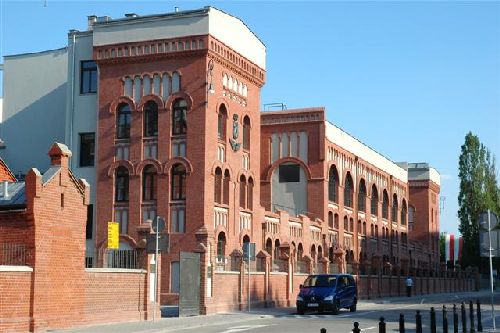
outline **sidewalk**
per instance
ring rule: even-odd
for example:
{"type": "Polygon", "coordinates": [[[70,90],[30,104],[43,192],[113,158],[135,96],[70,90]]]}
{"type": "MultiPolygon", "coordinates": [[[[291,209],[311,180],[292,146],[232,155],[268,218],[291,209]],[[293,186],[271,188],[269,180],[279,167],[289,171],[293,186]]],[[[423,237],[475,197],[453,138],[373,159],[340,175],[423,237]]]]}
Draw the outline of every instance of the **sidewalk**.
{"type": "MultiPolygon", "coordinates": [[[[268,317],[282,317],[297,314],[294,307],[286,308],[255,308],[248,312],[243,311],[208,315],[204,316],[161,318],[154,322],[150,321],[146,321],[119,323],[114,323],[63,330],[52,330],[49,332],[68,333],[129,333],[141,331],[151,333],[160,332],[166,332],[183,329],[200,328],[230,323],[236,324],[243,321],[259,320],[268,317]]],[[[463,299],[476,301],[477,297],[481,299],[484,305],[489,304],[489,290],[482,290],[478,292],[468,292],[452,294],[448,293],[415,296],[411,297],[393,297],[381,299],[360,300],[358,308],[369,308],[377,304],[399,304],[418,303],[441,304],[443,299],[450,299],[450,296],[457,300],[457,304],[463,299]],[[487,303],[483,300],[488,300],[487,303]]],[[[495,294],[495,304],[500,304],[500,292],[495,294]]],[[[169,308],[169,313],[173,310],[169,308]]]]}

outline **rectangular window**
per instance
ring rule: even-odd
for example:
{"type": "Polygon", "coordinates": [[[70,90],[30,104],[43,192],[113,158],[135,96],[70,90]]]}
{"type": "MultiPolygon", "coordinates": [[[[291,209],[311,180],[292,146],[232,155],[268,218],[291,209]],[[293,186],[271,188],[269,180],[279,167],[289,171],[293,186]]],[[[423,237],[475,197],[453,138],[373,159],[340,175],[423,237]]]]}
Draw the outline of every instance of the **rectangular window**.
{"type": "Polygon", "coordinates": [[[87,207],[87,214],[86,233],[86,239],[92,239],[93,229],[93,204],[89,204],[87,207]]]}
{"type": "Polygon", "coordinates": [[[90,60],[91,61],[81,61],[80,76],[80,94],[88,94],[97,92],[97,66],[94,61],[90,60]]]}
{"type": "Polygon", "coordinates": [[[80,133],[80,146],[79,167],[85,167],[94,166],[95,148],[95,133],[80,133]]]}
{"type": "Polygon", "coordinates": [[[180,266],[178,261],[174,261],[176,262],[171,262],[171,271],[170,278],[171,276],[170,287],[170,292],[173,293],[179,293],[180,289],[180,266]]]}
{"type": "Polygon", "coordinates": [[[173,233],[184,233],[185,231],[185,207],[181,206],[183,207],[172,207],[171,224],[171,228],[173,233]]]}
{"type": "Polygon", "coordinates": [[[300,182],[300,166],[297,164],[284,164],[279,166],[279,181],[280,183],[287,182],[300,182]]]}

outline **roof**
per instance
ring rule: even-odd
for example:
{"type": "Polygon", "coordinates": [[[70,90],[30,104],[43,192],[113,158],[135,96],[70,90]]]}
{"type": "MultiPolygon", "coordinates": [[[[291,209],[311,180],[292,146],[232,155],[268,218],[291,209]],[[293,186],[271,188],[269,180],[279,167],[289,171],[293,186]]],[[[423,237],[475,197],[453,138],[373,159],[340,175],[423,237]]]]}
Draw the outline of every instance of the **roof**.
{"type": "Polygon", "coordinates": [[[25,182],[8,182],[8,192],[9,196],[7,197],[4,196],[4,188],[3,184],[0,184],[0,207],[4,207],[4,208],[12,206],[25,206],[26,202],[25,189],[25,182]]]}

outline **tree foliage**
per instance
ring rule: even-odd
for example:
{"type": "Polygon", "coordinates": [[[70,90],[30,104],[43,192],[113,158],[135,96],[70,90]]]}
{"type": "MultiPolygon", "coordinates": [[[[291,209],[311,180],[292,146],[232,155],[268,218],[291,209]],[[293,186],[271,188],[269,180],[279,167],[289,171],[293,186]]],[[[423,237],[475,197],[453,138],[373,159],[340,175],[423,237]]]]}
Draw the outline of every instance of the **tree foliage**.
{"type": "Polygon", "coordinates": [[[461,154],[459,158],[459,168],[460,190],[458,198],[459,207],[458,216],[460,221],[459,230],[464,240],[462,255],[462,266],[477,265],[480,257],[479,250],[479,225],[478,220],[480,213],[488,209],[498,213],[499,209],[499,192],[496,178],[495,163],[494,158],[488,149],[480,142],[478,137],[470,132],[466,135],[464,144],[461,148],[461,154]]]}

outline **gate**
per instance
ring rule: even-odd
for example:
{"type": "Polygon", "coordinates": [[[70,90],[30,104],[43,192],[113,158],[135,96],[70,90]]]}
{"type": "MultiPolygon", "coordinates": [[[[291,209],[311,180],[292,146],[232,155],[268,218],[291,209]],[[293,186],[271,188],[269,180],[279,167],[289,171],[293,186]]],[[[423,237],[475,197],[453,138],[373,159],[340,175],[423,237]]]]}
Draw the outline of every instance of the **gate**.
{"type": "Polygon", "coordinates": [[[191,316],[200,314],[199,300],[200,292],[200,256],[198,253],[182,252],[180,254],[180,282],[179,305],[179,316],[191,316]]]}

